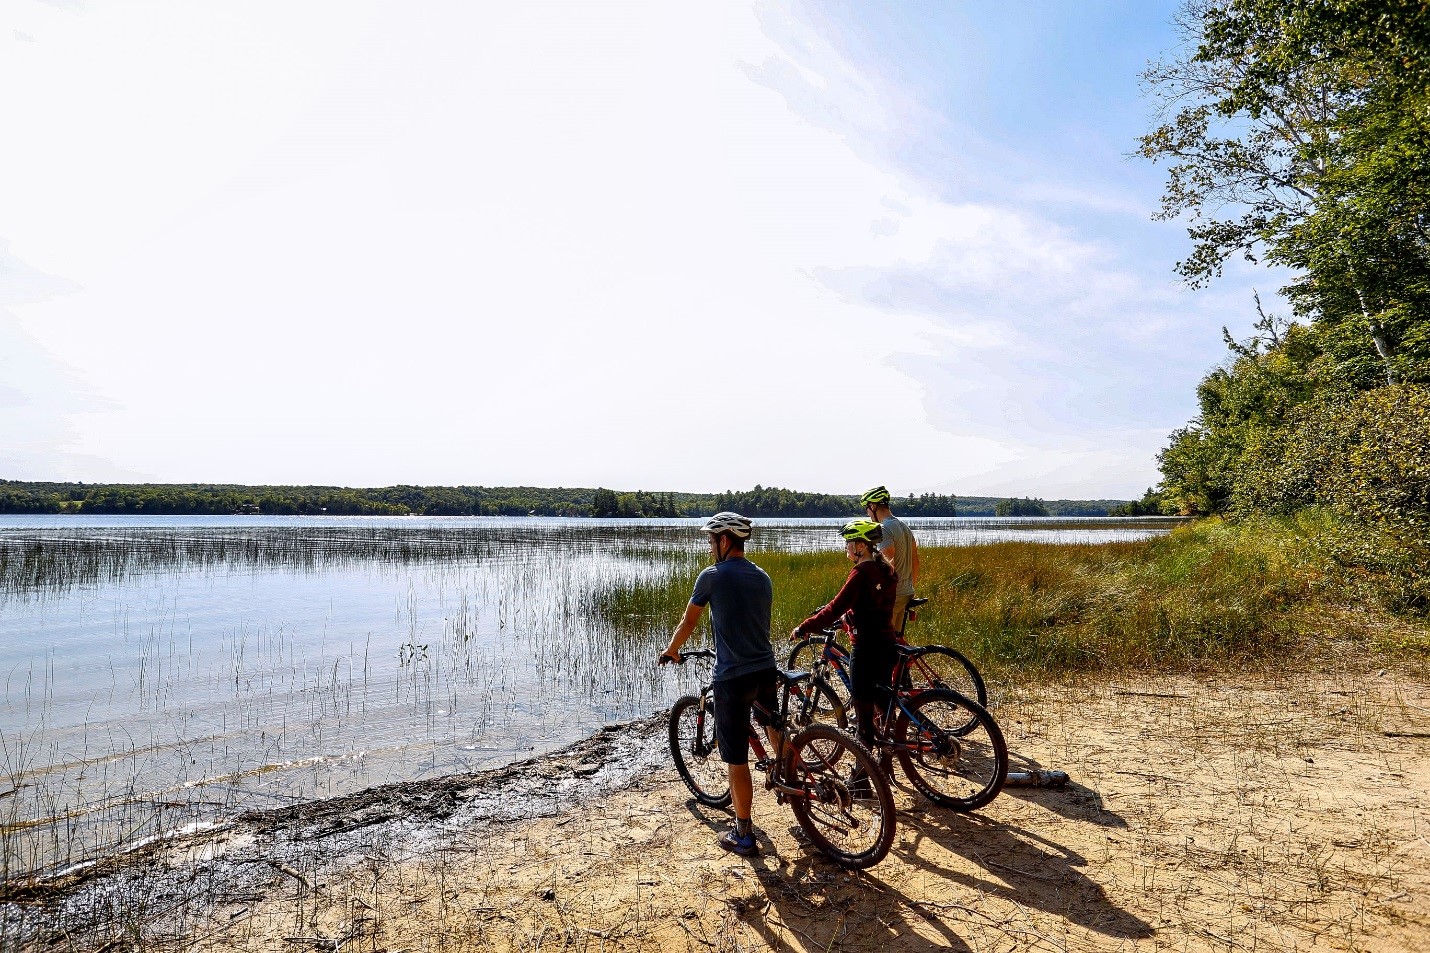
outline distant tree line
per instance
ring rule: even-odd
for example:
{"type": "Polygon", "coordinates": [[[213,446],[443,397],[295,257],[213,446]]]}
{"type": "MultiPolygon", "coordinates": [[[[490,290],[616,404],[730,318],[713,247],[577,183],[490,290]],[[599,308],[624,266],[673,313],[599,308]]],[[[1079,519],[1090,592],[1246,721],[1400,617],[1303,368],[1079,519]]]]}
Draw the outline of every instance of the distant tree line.
{"type": "Polygon", "coordinates": [[[1141,499],[1124,503],[1109,509],[1108,516],[1152,516],[1164,514],[1163,501],[1163,495],[1154,488],[1148,488],[1141,499]]]}
{"type": "Polygon", "coordinates": [[[593,494],[590,515],[597,517],[619,517],[636,518],[676,517],[684,515],[674,493],[648,493],[642,490],[631,493],[620,493],[599,487],[593,494]]]}
{"type": "MultiPolygon", "coordinates": [[[[857,496],[808,493],[773,487],[766,488],[758,485],[747,491],[727,491],[714,495],[713,504],[715,510],[732,510],[749,516],[812,517],[858,516],[862,511],[857,496]]],[[[891,504],[897,514],[905,516],[957,516],[956,497],[949,495],[925,494],[892,499],[891,504]]]]}
{"type": "MultiPolygon", "coordinates": [[[[709,494],[615,490],[604,488],[485,487],[473,486],[440,487],[403,485],[378,488],[188,484],[103,484],[0,481],[0,513],[55,513],[193,515],[261,514],[266,515],[528,515],[619,518],[693,517],[731,509],[755,517],[852,517],[861,514],[857,496],[811,493],[758,485],[749,490],[709,494]]],[[[947,517],[957,515],[992,515],[997,499],[970,496],[961,502],[955,496],[928,493],[892,499],[894,512],[905,517],[947,517]]],[[[1001,501],[1006,503],[1035,503],[1043,512],[1017,515],[1102,515],[1125,501],[1001,501]]]]}
{"type": "MultiPolygon", "coordinates": [[[[1045,500],[1039,499],[1035,501],[1044,508],[1045,512],[1039,515],[1054,517],[1083,517],[1117,515],[1128,515],[1117,511],[1129,502],[1124,500],[1108,499],[1086,500],[1045,500]]],[[[991,516],[998,515],[999,504],[1015,502],[1010,498],[961,496],[959,500],[959,516],[991,516]]]]}

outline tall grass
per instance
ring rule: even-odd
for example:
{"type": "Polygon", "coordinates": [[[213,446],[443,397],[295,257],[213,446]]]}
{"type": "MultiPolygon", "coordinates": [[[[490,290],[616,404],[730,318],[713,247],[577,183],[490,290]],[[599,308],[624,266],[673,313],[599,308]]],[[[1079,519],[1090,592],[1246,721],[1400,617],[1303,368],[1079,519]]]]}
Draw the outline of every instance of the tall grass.
{"type": "MultiPolygon", "coordinates": [[[[922,548],[919,594],[932,599],[907,630],[911,641],[952,645],[967,653],[988,674],[1008,679],[1036,679],[1067,673],[1107,670],[1181,670],[1306,659],[1354,643],[1376,652],[1394,647],[1424,656],[1430,647],[1424,623],[1396,618],[1386,638],[1388,616],[1367,597],[1380,592],[1393,605],[1394,579],[1352,570],[1338,556],[1347,528],[1313,511],[1294,518],[1231,523],[1209,520],[1179,528],[1169,535],[1141,542],[1078,545],[1007,542],[978,546],[922,548]]],[[[775,592],[773,623],[775,641],[836,593],[849,567],[841,553],[751,552],[751,557],[771,574],[775,592]]],[[[688,598],[695,568],[672,569],[668,575],[608,590],[601,608],[627,619],[671,626],[688,598]]]]}

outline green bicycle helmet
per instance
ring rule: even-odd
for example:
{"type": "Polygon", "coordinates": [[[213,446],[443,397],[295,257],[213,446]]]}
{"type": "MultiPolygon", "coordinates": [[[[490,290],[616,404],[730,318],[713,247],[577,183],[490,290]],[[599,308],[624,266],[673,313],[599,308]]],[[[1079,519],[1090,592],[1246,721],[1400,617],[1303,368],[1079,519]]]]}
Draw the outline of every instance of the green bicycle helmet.
{"type": "Polygon", "coordinates": [[[862,540],[876,546],[882,541],[883,535],[882,526],[877,522],[863,518],[853,520],[845,524],[840,531],[843,538],[847,541],[862,540]]]}
{"type": "Polygon", "coordinates": [[[860,501],[861,506],[867,507],[871,505],[887,505],[892,497],[886,487],[881,485],[867,491],[861,496],[860,501]]]}

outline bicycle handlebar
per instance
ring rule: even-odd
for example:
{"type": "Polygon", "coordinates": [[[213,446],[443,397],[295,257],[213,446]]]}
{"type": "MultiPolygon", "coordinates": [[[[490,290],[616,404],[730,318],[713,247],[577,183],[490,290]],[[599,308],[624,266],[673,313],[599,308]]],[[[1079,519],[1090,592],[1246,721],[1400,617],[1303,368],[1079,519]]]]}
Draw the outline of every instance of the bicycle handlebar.
{"type": "Polygon", "coordinates": [[[668,662],[674,662],[683,665],[686,660],[694,658],[697,659],[715,659],[715,653],[711,650],[706,649],[679,653],[681,657],[678,661],[670,655],[664,654],[661,655],[659,664],[665,664],[668,662]]]}

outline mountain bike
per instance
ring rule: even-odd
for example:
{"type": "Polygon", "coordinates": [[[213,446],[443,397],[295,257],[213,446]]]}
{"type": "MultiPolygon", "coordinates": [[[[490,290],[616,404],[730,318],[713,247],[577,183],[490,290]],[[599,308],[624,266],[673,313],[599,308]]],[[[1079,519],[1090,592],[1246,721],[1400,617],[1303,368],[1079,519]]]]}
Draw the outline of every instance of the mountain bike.
{"type": "MultiPolygon", "coordinates": [[[[926,647],[927,651],[911,661],[906,671],[908,682],[906,687],[911,690],[934,688],[951,689],[987,708],[987,691],[983,678],[971,661],[961,653],[948,646],[932,645],[926,647]]],[[[811,635],[796,643],[787,657],[787,667],[792,670],[811,671],[816,658],[824,648],[822,635],[811,635]]],[[[906,645],[905,632],[908,622],[917,618],[917,609],[928,602],[928,598],[914,598],[907,606],[896,640],[906,645]]],[[[845,646],[853,643],[847,622],[841,619],[834,649],[843,656],[846,669],[848,650],[845,646]]],[[[848,708],[850,700],[846,679],[831,680],[828,685],[848,708]]]]}
{"type": "MultiPolygon", "coordinates": [[[[1006,743],[996,722],[983,706],[951,688],[914,688],[910,671],[935,648],[895,645],[898,655],[886,707],[874,727],[874,744],[888,773],[895,758],[914,787],[936,804],[960,811],[972,811],[994,800],[1007,780],[1009,762],[1006,743]]],[[[843,687],[845,699],[852,694],[848,655],[836,641],[845,628],[835,625],[810,638],[817,651],[811,666],[810,714],[844,729],[850,710],[830,686],[835,680],[843,687]]]]}
{"type": "MultiPolygon", "coordinates": [[[[765,788],[774,792],[777,802],[787,804],[812,843],[833,861],[849,869],[863,869],[875,865],[887,855],[895,835],[895,808],[891,789],[867,749],[854,738],[815,717],[821,705],[836,705],[826,686],[817,685],[807,673],[778,672],[777,711],[771,712],[756,704],[761,714],[768,717],[779,738],[772,753],[766,748],[767,740],[752,715],[749,739],[756,767],[765,773],[765,788]]],[[[682,696],[670,710],[669,746],[679,775],[699,802],[719,808],[731,804],[726,766],[719,759],[715,736],[712,687],[707,683],[698,695],[682,696]]],[[[714,659],[712,650],[684,652],[681,659],[714,659]]]]}

